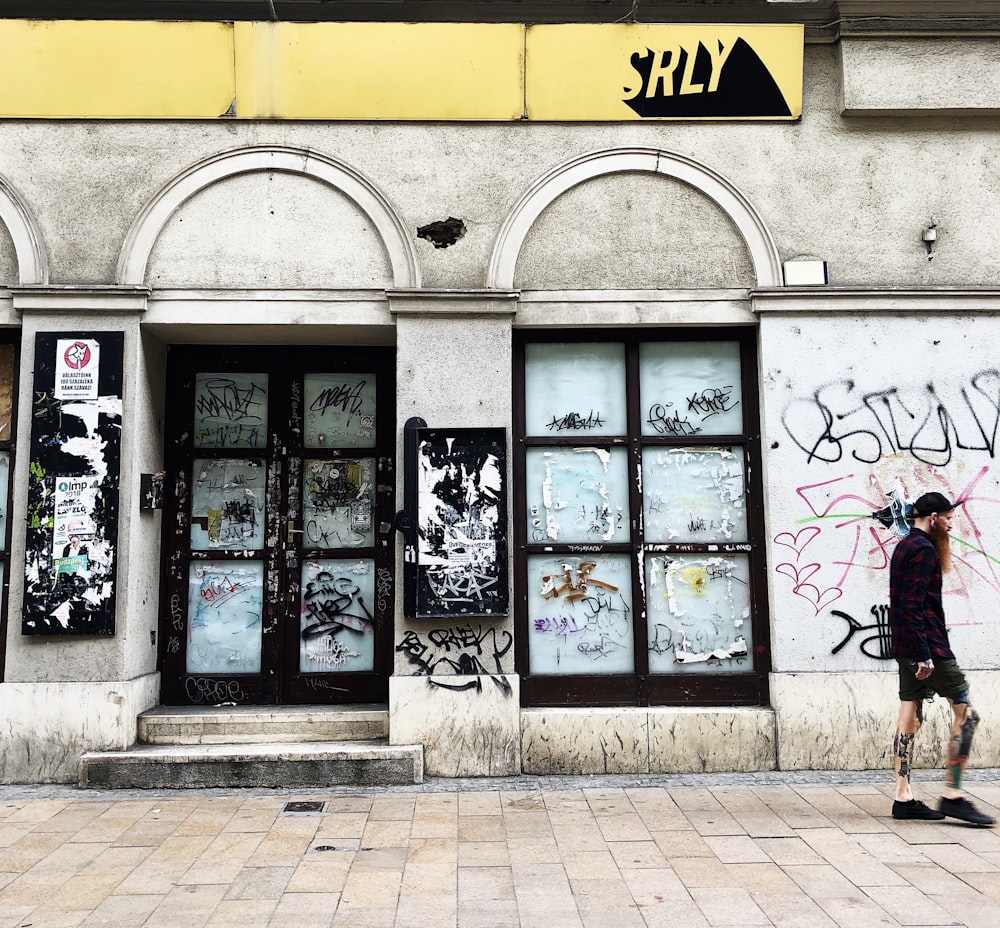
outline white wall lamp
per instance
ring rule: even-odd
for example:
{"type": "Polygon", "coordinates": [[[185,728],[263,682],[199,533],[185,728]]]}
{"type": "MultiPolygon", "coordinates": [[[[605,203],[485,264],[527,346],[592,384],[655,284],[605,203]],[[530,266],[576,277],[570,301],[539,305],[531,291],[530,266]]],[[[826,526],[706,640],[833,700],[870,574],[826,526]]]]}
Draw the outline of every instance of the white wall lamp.
{"type": "Polygon", "coordinates": [[[922,233],[922,239],[926,249],[928,262],[933,259],[937,241],[939,223],[936,217],[932,215],[929,223],[924,229],[922,233]]]}

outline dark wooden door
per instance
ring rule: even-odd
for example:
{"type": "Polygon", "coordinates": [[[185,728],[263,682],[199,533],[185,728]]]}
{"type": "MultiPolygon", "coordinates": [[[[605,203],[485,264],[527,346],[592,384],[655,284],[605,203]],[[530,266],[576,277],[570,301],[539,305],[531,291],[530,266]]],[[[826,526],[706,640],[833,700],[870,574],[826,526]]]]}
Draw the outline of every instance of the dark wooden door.
{"type": "Polygon", "coordinates": [[[167,465],[164,513],[164,562],[160,636],[163,703],[169,704],[357,703],[385,701],[392,655],[394,466],[394,354],[392,349],[176,347],[169,354],[165,432],[167,465]]]}

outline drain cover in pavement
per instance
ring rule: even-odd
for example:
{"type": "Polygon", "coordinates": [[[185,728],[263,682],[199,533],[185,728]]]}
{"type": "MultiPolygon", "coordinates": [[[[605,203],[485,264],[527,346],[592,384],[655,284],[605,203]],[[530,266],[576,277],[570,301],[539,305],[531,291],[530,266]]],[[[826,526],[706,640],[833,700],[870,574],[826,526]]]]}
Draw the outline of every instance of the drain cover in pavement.
{"type": "Polygon", "coordinates": [[[285,804],[283,812],[288,813],[298,813],[323,812],[324,802],[320,801],[293,801],[285,804]]]}

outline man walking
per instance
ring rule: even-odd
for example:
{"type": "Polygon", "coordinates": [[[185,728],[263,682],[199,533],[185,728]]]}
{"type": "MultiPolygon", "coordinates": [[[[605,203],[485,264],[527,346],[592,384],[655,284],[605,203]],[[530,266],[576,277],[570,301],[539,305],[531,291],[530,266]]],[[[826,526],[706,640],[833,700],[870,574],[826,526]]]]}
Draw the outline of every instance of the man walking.
{"type": "Polygon", "coordinates": [[[898,663],[900,707],[897,733],[894,741],[895,797],[891,813],[895,819],[941,820],[947,816],[978,826],[992,826],[994,818],[979,811],[962,793],[962,778],[979,717],[970,702],[968,684],[950,648],[942,601],[942,573],[951,569],[950,533],[954,506],[942,493],[930,492],[917,499],[912,510],[913,527],[894,549],[890,567],[890,606],[889,619],[892,653],[898,663]],[[954,713],[949,744],[945,786],[937,811],[912,797],[910,777],[914,740],[923,720],[922,702],[936,694],[947,697],[954,713]]]}

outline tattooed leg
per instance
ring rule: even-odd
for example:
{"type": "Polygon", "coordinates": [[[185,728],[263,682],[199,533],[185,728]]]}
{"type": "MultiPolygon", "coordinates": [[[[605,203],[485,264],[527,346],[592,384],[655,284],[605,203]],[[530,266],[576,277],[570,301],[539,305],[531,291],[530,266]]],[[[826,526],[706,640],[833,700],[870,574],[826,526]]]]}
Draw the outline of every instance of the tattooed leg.
{"type": "Polygon", "coordinates": [[[894,752],[896,776],[909,782],[912,766],[912,758],[915,734],[898,732],[894,740],[894,752]]]}
{"type": "Polygon", "coordinates": [[[948,790],[961,791],[964,771],[971,749],[972,742],[980,717],[972,705],[961,703],[953,703],[954,717],[949,744],[946,778],[946,786],[948,790]]]}
{"type": "Polygon", "coordinates": [[[893,744],[893,751],[895,778],[895,799],[904,803],[913,798],[910,782],[914,746],[916,735],[921,726],[922,716],[922,707],[919,701],[914,702],[901,702],[897,731],[893,744]]]}

